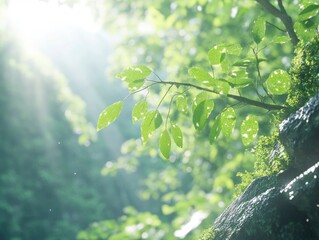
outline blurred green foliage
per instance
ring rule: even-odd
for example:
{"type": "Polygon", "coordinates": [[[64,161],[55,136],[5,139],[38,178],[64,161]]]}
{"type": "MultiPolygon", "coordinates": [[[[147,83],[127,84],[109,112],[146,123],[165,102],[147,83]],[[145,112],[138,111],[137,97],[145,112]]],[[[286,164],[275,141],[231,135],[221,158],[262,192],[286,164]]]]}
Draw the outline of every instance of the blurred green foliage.
{"type": "Polygon", "coordinates": [[[271,157],[272,150],[278,143],[277,134],[278,115],[273,110],[278,110],[286,104],[287,95],[292,84],[288,72],[293,55],[294,47],[289,38],[296,31],[301,44],[305,44],[314,36],[318,26],[318,4],[314,1],[300,1],[297,5],[290,1],[286,1],[284,11],[281,1],[272,3],[280,11],[291,16],[295,23],[288,36],[283,23],[255,1],[225,1],[213,2],[208,0],[180,1],[168,1],[164,0],[155,2],[134,1],[110,1],[105,10],[106,28],[123,29],[116,32],[125,38],[114,57],[114,73],[121,72],[121,80],[131,85],[130,77],[137,74],[124,69],[133,65],[137,73],[147,66],[153,70],[138,80],[131,91],[139,102],[147,101],[148,107],[143,110],[141,129],[142,141],[147,137],[148,142],[144,146],[134,148],[126,156],[136,158],[134,169],[141,167],[145,163],[140,159],[145,155],[168,158],[166,169],[158,174],[150,172],[145,180],[147,188],[141,197],[160,199],[162,203],[162,214],[173,217],[167,222],[173,222],[174,236],[187,239],[197,239],[199,229],[205,229],[207,221],[199,220],[202,224],[194,230],[189,224],[196,211],[204,211],[213,218],[231,201],[235,185],[240,181],[236,175],[241,172],[249,172],[240,175],[243,179],[242,188],[257,177],[276,173],[287,166],[288,160],[283,150],[280,161],[271,157]],[[143,115],[153,109],[157,110],[163,120],[152,131],[151,140],[147,130],[144,136],[145,121],[153,123],[143,115]],[[172,121],[179,127],[183,136],[184,151],[170,144],[173,131],[166,123],[172,121]],[[255,150],[252,146],[256,142],[257,133],[271,137],[261,137],[255,150]],[[179,232],[185,224],[189,229],[180,237],[179,232]],[[236,98],[236,96],[245,97],[261,104],[236,98]],[[155,139],[159,139],[160,155],[157,151],[157,144],[155,139]],[[245,152],[245,145],[255,153],[245,152]],[[275,105],[273,109],[264,106],[268,104],[275,105]],[[154,132],[159,127],[161,134],[154,132]],[[182,180],[179,175],[187,175],[182,180]],[[172,177],[177,182],[171,183],[172,177]],[[120,21],[114,22],[115,17],[120,21]],[[235,101],[231,99],[234,94],[235,101]]]}
{"type": "MultiPolygon", "coordinates": [[[[3,113],[0,117],[0,239],[7,239],[139,239],[198,239],[203,231],[209,227],[218,215],[232,200],[235,193],[235,186],[242,181],[237,174],[241,172],[251,172],[243,178],[246,185],[254,178],[275,172],[283,167],[277,165],[270,169],[264,157],[277,142],[276,137],[262,138],[258,142],[255,156],[256,135],[270,135],[276,132],[272,112],[227,98],[225,94],[241,96],[267,104],[285,104],[289,82],[286,73],[290,66],[294,48],[280,21],[271,15],[255,2],[250,0],[223,0],[219,1],[203,0],[150,1],[113,0],[101,2],[86,2],[105,23],[105,27],[121,41],[112,57],[108,76],[117,76],[132,93],[123,100],[123,90],[117,85],[111,85],[104,89],[98,81],[95,69],[92,70],[91,84],[97,87],[96,94],[108,104],[118,101],[116,105],[105,109],[106,115],[98,129],[106,127],[119,116],[117,128],[100,134],[100,140],[94,143],[95,134],[87,118],[92,119],[92,115],[86,117],[85,104],[67,83],[68,79],[51,66],[45,58],[24,53],[8,34],[0,40],[0,108],[3,113]],[[139,139],[131,122],[141,128],[143,139],[139,139]],[[277,90],[276,85],[282,83],[274,76],[276,71],[285,81],[277,90]],[[114,153],[121,141],[125,141],[120,148],[121,156],[114,153]],[[142,91],[144,84],[152,84],[151,88],[142,91]],[[170,86],[161,83],[165,81],[175,82],[170,86]],[[220,95],[205,91],[211,88],[220,95]],[[211,86],[212,80],[217,80],[215,85],[211,86]],[[201,88],[195,88],[188,84],[192,84],[201,88]],[[256,161],[258,155],[264,156],[256,161]]],[[[288,14],[295,20],[295,28],[302,45],[306,44],[315,34],[318,24],[318,9],[316,1],[304,0],[297,4],[292,0],[284,2],[288,14]]],[[[202,236],[203,240],[213,238],[214,233],[208,230],[202,236]]],[[[67,1],[71,6],[78,1],[67,1]]]]}

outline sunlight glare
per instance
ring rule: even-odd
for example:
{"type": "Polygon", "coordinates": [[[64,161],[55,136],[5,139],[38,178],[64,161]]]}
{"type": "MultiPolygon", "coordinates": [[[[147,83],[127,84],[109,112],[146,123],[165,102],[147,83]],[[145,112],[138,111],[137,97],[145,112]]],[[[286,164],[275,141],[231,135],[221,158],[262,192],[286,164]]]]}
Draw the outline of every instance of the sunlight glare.
{"type": "Polygon", "coordinates": [[[63,30],[75,27],[90,32],[96,32],[99,30],[99,26],[96,22],[89,8],[83,4],[78,4],[73,7],[72,8],[66,5],[58,3],[58,1],[23,0],[25,1],[17,0],[9,0],[7,15],[8,17],[10,26],[18,36],[22,40],[32,44],[36,44],[42,41],[49,40],[50,36],[58,34],[63,30]]]}
{"type": "Polygon", "coordinates": [[[184,238],[193,230],[199,226],[202,222],[202,221],[208,217],[208,213],[207,213],[203,211],[197,211],[195,212],[194,212],[189,221],[185,224],[181,226],[181,228],[175,231],[174,234],[175,237],[183,239],[184,238]]]}

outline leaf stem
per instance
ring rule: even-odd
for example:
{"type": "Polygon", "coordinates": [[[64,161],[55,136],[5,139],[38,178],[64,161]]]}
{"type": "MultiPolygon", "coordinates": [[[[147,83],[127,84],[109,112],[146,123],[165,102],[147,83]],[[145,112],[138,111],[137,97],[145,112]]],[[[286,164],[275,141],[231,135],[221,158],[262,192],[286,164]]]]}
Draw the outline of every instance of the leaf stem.
{"type": "Polygon", "coordinates": [[[178,93],[177,93],[173,95],[170,101],[168,112],[166,118],[165,125],[165,129],[167,129],[168,118],[169,118],[170,113],[173,100],[175,97],[176,96],[180,94],[178,93]]]}
{"type": "Polygon", "coordinates": [[[255,51],[255,49],[252,49],[255,56],[256,62],[257,75],[260,83],[261,83],[261,85],[263,89],[267,95],[272,101],[274,104],[275,102],[274,100],[265,87],[262,82],[262,80],[259,64],[260,63],[258,55],[258,51],[255,51]]]}
{"type": "Polygon", "coordinates": [[[267,24],[273,27],[282,32],[287,33],[287,31],[283,29],[268,21],[266,21],[266,25],[267,24]]]}
{"type": "Polygon", "coordinates": [[[144,87],[133,92],[132,92],[126,96],[123,100],[124,101],[131,96],[135,94],[145,90],[153,86],[154,85],[158,84],[160,82],[155,82],[154,80],[154,82],[144,87]]]}
{"type": "MultiPolygon", "coordinates": [[[[167,95],[170,90],[170,89],[175,85],[171,84],[167,91],[166,91],[164,95],[160,100],[155,110],[156,112],[158,110],[161,104],[167,95]]],[[[157,82],[162,84],[166,82],[162,81],[161,82],[157,82]]]]}

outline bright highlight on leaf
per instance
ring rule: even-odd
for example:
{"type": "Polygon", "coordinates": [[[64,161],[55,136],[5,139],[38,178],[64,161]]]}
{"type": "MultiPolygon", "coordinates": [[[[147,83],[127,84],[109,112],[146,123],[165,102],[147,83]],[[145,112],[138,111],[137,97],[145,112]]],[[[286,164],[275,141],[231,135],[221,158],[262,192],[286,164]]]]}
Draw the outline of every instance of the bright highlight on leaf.
{"type": "Polygon", "coordinates": [[[255,116],[250,116],[252,115],[248,116],[247,115],[246,119],[242,122],[240,130],[241,130],[241,135],[243,144],[246,146],[250,144],[256,137],[259,129],[258,121],[257,121],[255,116]]]}
{"type": "Polygon", "coordinates": [[[319,3],[317,4],[310,4],[301,11],[298,16],[297,20],[300,21],[304,21],[309,19],[318,15],[319,11],[319,3]]]}
{"type": "Polygon", "coordinates": [[[132,122],[135,123],[139,121],[139,120],[143,120],[148,110],[148,105],[146,99],[142,99],[142,100],[135,104],[135,105],[132,111],[132,122]]]}
{"type": "Polygon", "coordinates": [[[169,159],[171,148],[171,139],[169,134],[167,130],[164,130],[161,135],[159,141],[159,146],[161,154],[165,157],[163,158],[169,159]]]}
{"type": "Polygon", "coordinates": [[[230,107],[221,113],[221,130],[225,137],[230,137],[234,127],[235,126],[236,116],[235,112],[233,108],[230,107]]]}
{"type": "Polygon", "coordinates": [[[279,69],[272,72],[266,82],[266,86],[270,93],[274,95],[279,95],[286,94],[290,88],[291,81],[290,78],[289,74],[286,71],[282,70],[279,69]]]}
{"type": "Polygon", "coordinates": [[[219,80],[217,79],[213,82],[213,86],[212,84],[214,91],[215,91],[219,94],[223,95],[227,95],[230,89],[230,87],[229,83],[223,80],[219,80]]]}
{"type": "Polygon", "coordinates": [[[222,61],[222,55],[225,54],[225,48],[223,46],[217,45],[215,46],[211,49],[210,50],[208,53],[208,58],[210,62],[211,65],[217,65],[221,63],[222,61]]]}
{"type": "Polygon", "coordinates": [[[142,140],[144,143],[147,142],[152,133],[158,128],[159,128],[162,123],[162,118],[159,112],[157,110],[155,111],[151,111],[147,113],[141,125],[141,136],[142,140]]]}
{"type": "Polygon", "coordinates": [[[274,43],[282,44],[286,43],[290,41],[289,37],[285,36],[277,36],[279,37],[275,37],[273,40],[274,43]]]}
{"type": "Polygon", "coordinates": [[[206,71],[200,67],[193,67],[188,70],[189,75],[195,78],[196,80],[205,84],[212,82],[213,80],[212,76],[206,71]]]}
{"type": "Polygon", "coordinates": [[[124,81],[130,82],[133,81],[146,78],[146,77],[150,75],[152,71],[146,66],[144,65],[138,65],[136,66],[132,66],[128,68],[122,72],[117,75],[118,78],[124,81]]]}
{"type": "Polygon", "coordinates": [[[102,129],[107,127],[108,126],[117,119],[121,112],[123,106],[123,102],[121,101],[117,101],[119,102],[114,103],[102,111],[100,115],[99,116],[97,126],[97,131],[99,131],[102,129]]]}
{"type": "Polygon", "coordinates": [[[240,44],[227,44],[229,45],[223,44],[219,44],[221,45],[215,45],[208,53],[208,58],[210,62],[211,65],[217,65],[221,63],[222,63],[225,58],[226,54],[237,56],[242,52],[242,48],[240,44]]]}
{"type": "Polygon", "coordinates": [[[210,132],[209,139],[210,143],[213,144],[216,139],[217,139],[220,134],[221,130],[221,117],[219,114],[218,116],[215,120],[213,124],[210,132]]]}
{"type": "Polygon", "coordinates": [[[253,38],[255,42],[255,43],[259,44],[263,39],[265,35],[266,28],[266,24],[264,18],[258,18],[254,21],[252,31],[253,38]]]}
{"type": "Polygon", "coordinates": [[[205,127],[206,123],[207,120],[214,107],[214,102],[211,100],[205,100],[201,102],[196,106],[196,107],[193,114],[193,122],[195,129],[200,130],[201,130],[205,127]]]}
{"type": "Polygon", "coordinates": [[[117,77],[128,84],[128,87],[130,91],[135,91],[142,87],[144,84],[146,76],[147,78],[151,73],[152,72],[147,66],[143,65],[136,65],[138,66],[133,66],[128,68],[122,72],[117,75],[117,77]]]}
{"type": "Polygon", "coordinates": [[[227,53],[229,54],[238,56],[242,52],[242,48],[240,44],[228,44],[230,45],[226,45],[225,48],[227,53]]]}
{"type": "Polygon", "coordinates": [[[208,93],[203,91],[204,92],[200,92],[193,100],[193,104],[192,108],[193,112],[200,103],[208,98],[208,93]]]}
{"type": "Polygon", "coordinates": [[[177,96],[175,102],[176,100],[176,106],[179,111],[185,113],[187,112],[187,100],[185,96],[185,95],[180,94],[180,95],[177,96]]]}
{"type": "Polygon", "coordinates": [[[171,131],[173,139],[176,145],[180,148],[184,147],[183,146],[183,135],[181,129],[174,123],[172,123],[171,126],[171,131]]]}

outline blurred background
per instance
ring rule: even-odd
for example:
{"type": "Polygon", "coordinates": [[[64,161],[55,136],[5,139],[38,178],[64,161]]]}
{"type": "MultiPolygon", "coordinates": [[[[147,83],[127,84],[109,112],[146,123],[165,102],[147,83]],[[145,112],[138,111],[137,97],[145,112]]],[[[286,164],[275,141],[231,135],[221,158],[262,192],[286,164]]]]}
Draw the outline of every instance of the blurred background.
{"type": "MultiPolygon", "coordinates": [[[[264,13],[251,1],[218,1],[212,4],[210,0],[175,1],[124,1],[118,0],[100,1],[0,0],[0,240],[135,239],[197,239],[199,234],[208,227],[233,198],[235,184],[239,182],[238,172],[253,169],[253,160],[249,151],[245,152],[237,130],[229,140],[223,137],[212,146],[207,139],[209,130],[199,134],[195,133],[188,115],[179,116],[185,138],[184,149],[173,148],[171,160],[163,160],[158,153],[158,144],[156,140],[144,145],[140,141],[139,125],[131,124],[131,109],[139,97],[132,97],[125,102],[125,107],[118,121],[107,129],[97,133],[95,127],[99,114],[106,106],[127,96],[129,91],[115,77],[117,73],[134,64],[145,64],[154,69],[164,79],[182,80],[187,77],[187,68],[194,65],[209,67],[206,54],[214,44],[225,42],[244,44],[251,41],[250,36],[241,33],[248,31],[251,19],[264,13]]],[[[290,46],[280,46],[273,51],[265,50],[265,55],[271,64],[265,65],[262,74],[268,74],[274,65],[288,67],[292,55],[290,46]]],[[[238,118],[245,117],[247,112],[246,108],[239,108],[238,118]]],[[[269,133],[269,129],[261,122],[260,133],[269,133]]],[[[158,99],[159,89],[155,90],[153,97],[155,107],[158,99]]],[[[227,103],[220,101],[214,107],[221,110],[227,103]]],[[[266,114],[257,109],[255,114],[266,114]]],[[[261,121],[270,121],[263,116],[261,121]]]]}

